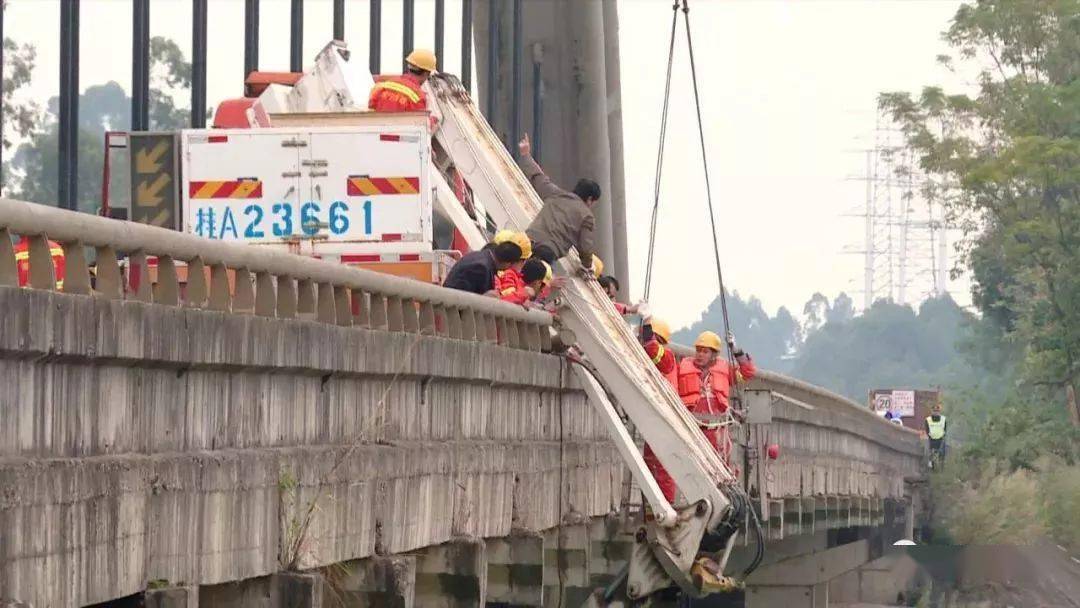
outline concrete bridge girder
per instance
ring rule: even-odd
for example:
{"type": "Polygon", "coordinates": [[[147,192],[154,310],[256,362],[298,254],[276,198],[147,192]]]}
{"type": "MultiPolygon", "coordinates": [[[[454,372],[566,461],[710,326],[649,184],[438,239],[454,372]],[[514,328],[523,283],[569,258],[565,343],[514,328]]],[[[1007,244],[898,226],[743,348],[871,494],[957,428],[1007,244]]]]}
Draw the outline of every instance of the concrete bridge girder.
{"type": "MultiPolygon", "coordinates": [[[[629,552],[626,531],[605,516],[629,505],[624,466],[581,390],[556,357],[492,344],[295,320],[282,320],[24,289],[0,288],[0,382],[10,389],[0,407],[6,422],[0,429],[0,532],[17,531],[0,555],[0,589],[41,606],[86,604],[150,590],[155,602],[172,601],[194,587],[206,605],[261,605],[274,589],[322,590],[307,574],[280,573],[289,564],[335,580],[341,564],[358,564],[352,576],[358,591],[402,595],[430,592],[432,581],[475,579],[494,604],[560,597],[565,606],[610,581],[629,552]],[[443,573],[453,561],[428,548],[470,538],[474,567],[443,573]],[[301,543],[294,542],[299,523],[307,527],[301,543]]],[[[775,519],[769,552],[788,543],[882,520],[880,502],[905,498],[903,477],[885,484],[868,481],[897,475],[922,459],[907,435],[880,435],[877,420],[860,418],[826,396],[799,395],[818,415],[776,407],[772,428],[800,448],[768,466],[775,498],[762,504],[775,519]],[[839,441],[827,441],[829,425],[839,441]]],[[[802,390],[766,373],[764,381],[782,391],[802,390]]]]}

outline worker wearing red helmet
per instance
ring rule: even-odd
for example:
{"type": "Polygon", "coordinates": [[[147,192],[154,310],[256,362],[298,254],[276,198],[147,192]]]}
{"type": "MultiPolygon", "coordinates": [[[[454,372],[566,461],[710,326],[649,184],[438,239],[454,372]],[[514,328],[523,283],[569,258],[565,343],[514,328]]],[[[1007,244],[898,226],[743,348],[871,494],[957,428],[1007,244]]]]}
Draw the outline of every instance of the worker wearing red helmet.
{"type": "Polygon", "coordinates": [[[731,441],[725,419],[729,409],[729,393],[736,382],[748,381],[756,375],[756,367],[749,355],[736,346],[734,335],[729,332],[727,336],[727,344],[738,365],[733,374],[726,359],[720,356],[723,348],[720,337],[715,332],[705,331],[700,334],[694,344],[696,351],[694,356],[685,358],[679,366],[677,377],[677,390],[682,400],[696,417],[703,432],[724,459],[728,461],[731,450],[731,441]]]}
{"type": "Polygon", "coordinates": [[[371,91],[368,104],[369,108],[377,112],[414,112],[427,110],[427,101],[422,86],[436,70],[437,60],[434,53],[426,49],[415,49],[405,58],[406,70],[402,75],[376,77],[376,82],[371,91]]]}
{"type": "MultiPolygon", "coordinates": [[[[678,365],[673,351],[667,346],[670,339],[671,331],[669,325],[661,319],[653,318],[646,323],[651,327],[652,338],[646,341],[644,345],[645,352],[650,358],[657,369],[674,388],[676,387],[678,365]]],[[[662,465],[650,446],[646,444],[644,450],[643,457],[646,464],[666,499],[670,504],[675,500],[676,486],[674,480],[662,465]]]]}

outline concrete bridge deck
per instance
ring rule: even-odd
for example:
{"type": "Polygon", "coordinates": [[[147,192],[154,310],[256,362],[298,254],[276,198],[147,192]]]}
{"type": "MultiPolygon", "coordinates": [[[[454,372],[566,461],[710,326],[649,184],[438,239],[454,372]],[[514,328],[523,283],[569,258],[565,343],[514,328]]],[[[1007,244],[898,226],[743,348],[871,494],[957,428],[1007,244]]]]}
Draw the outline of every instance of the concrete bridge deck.
{"type": "MultiPolygon", "coordinates": [[[[288,256],[262,256],[173,233],[158,239],[138,226],[103,235],[54,222],[42,228],[66,247],[68,272],[63,293],[54,288],[49,250],[39,235],[31,255],[31,289],[14,288],[9,234],[32,219],[0,208],[0,380],[6,390],[0,393],[0,599],[34,607],[73,606],[102,602],[177,606],[452,605],[576,605],[590,590],[611,580],[628,556],[635,494],[613,444],[560,357],[547,353],[549,316],[482,299],[288,256]],[[181,290],[169,266],[175,261],[204,269],[181,290]],[[96,248],[99,278],[91,291],[83,251],[96,248]],[[149,255],[158,259],[158,281],[152,286],[145,265],[149,255]],[[117,253],[127,253],[135,269],[121,275],[117,253]]],[[[909,533],[919,505],[909,483],[921,474],[922,446],[916,434],[885,424],[856,404],[797,381],[765,373],[752,387],[773,392],[769,421],[755,426],[750,445],[781,443],[781,460],[753,466],[748,473],[766,523],[769,556],[751,593],[817,597],[824,576],[837,577],[878,555],[891,537],[909,533]],[[801,569],[818,574],[784,579],[776,574],[801,569]]]]}

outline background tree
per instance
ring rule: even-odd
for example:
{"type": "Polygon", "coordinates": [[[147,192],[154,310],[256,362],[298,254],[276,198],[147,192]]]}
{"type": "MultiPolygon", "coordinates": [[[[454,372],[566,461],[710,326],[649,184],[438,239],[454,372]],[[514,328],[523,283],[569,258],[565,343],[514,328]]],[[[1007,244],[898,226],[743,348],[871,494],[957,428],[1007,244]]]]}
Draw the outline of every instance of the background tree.
{"type": "MultiPolygon", "coordinates": [[[[816,331],[809,333],[789,372],[796,377],[826,387],[861,403],[867,403],[869,390],[876,388],[930,388],[943,385],[959,387],[972,384],[977,374],[961,357],[961,342],[974,318],[965,312],[949,297],[929,300],[923,303],[917,313],[909,307],[879,299],[863,316],[851,316],[850,299],[842,294],[827,310],[829,320],[816,331]]],[[[821,301],[815,297],[808,304],[820,305],[821,301]]]]}
{"type": "Polygon", "coordinates": [[[900,124],[923,169],[953,222],[966,230],[963,262],[973,271],[975,303],[988,319],[998,324],[1003,339],[1019,345],[1021,379],[1031,386],[1053,386],[1075,426],[1080,422],[1074,390],[1080,371],[1080,101],[1080,0],[983,0],[960,7],[944,37],[962,61],[982,67],[976,95],[949,95],[936,88],[927,88],[916,98],[905,92],[883,93],[879,102],[900,124]]]}
{"type": "MultiPolygon", "coordinates": [[[[789,360],[801,343],[801,328],[799,322],[782,306],[774,317],[769,315],[758,298],[752,296],[746,301],[736,292],[728,296],[729,315],[731,327],[741,346],[751,353],[758,365],[774,371],[785,372],[791,367],[789,360]]],[[[721,301],[718,296],[702,314],[699,320],[688,327],[678,331],[673,336],[673,341],[690,346],[701,331],[712,330],[722,335],[724,330],[721,301]]]]}
{"type": "Polygon", "coordinates": [[[36,49],[30,45],[19,45],[9,38],[4,38],[2,42],[4,51],[2,112],[4,120],[4,132],[2,144],[6,151],[12,144],[12,127],[15,134],[21,137],[27,136],[33,128],[37,107],[31,100],[18,100],[18,91],[30,82],[36,59],[36,49]]]}
{"type": "MultiPolygon", "coordinates": [[[[125,130],[130,124],[131,98],[117,82],[111,82],[90,86],[79,98],[79,125],[77,199],[79,211],[93,212],[100,206],[104,152],[104,133],[108,130],[125,130]]],[[[19,175],[13,197],[53,205],[58,198],[58,119],[59,97],[51,97],[44,111],[36,111],[33,117],[34,129],[22,134],[30,137],[18,147],[10,165],[19,175]]],[[[150,46],[151,71],[150,108],[150,129],[155,130],[170,130],[182,128],[187,124],[190,110],[177,104],[176,96],[190,88],[191,66],[173,41],[160,37],[153,37],[150,46]]],[[[32,71],[32,63],[25,73],[28,81],[32,71]]]]}

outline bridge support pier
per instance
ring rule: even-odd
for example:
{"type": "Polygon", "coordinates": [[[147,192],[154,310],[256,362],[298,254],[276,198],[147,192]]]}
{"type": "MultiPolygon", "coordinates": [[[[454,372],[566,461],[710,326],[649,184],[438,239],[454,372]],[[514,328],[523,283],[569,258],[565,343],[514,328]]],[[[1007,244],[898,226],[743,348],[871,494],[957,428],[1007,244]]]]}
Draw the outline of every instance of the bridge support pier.
{"type": "Polygon", "coordinates": [[[539,534],[487,539],[487,550],[488,576],[487,583],[487,604],[497,606],[508,608],[527,607],[542,607],[544,591],[544,538],[539,534]]]}
{"type": "Polygon", "coordinates": [[[145,590],[143,598],[143,605],[147,608],[198,608],[199,604],[198,588],[194,586],[180,586],[151,589],[145,590]]]}
{"type": "Polygon", "coordinates": [[[927,575],[913,558],[905,552],[895,551],[836,578],[829,583],[831,597],[834,602],[874,604],[902,604],[910,599],[913,591],[926,583],[927,575]]]}
{"type": "Polygon", "coordinates": [[[272,605],[291,608],[324,608],[323,598],[325,583],[322,575],[317,573],[281,572],[271,576],[271,588],[276,596],[276,602],[272,605]]]}
{"type": "Polygon", "coordinates": [[[546,606],[578,606],[583,604],[593,590],[590,583],[589,564],[590,540],[588,526],[583,524],[567,525],[546,532],[544,542],[544,602],[546,606]]]}
{"type": "Polygon", "coordinates": [[[790,608],[829,608],[829,583],[820,583],[815,585],[803,586],[757,586],[749,588],[745,597],[745,608],[773,608],[777,607],[790,608]]]}
{"type": "Polygon", "coordinates": [[[418,606],[437,608],[450,608],[483,606],[486,600],[488,563],[484,541],[470,539],[455,541],[426,549],[419,556],[416,563],[415,601],[418,606]]]}
{"type": "Polygon", "coordinates": [[[605,587],[614,581],[622,569],[629,561],[633,544],[635,543],[633,531],[625,528],[625,520],[620,516],[610,515],[604,518],[594,519],[589,525],[590,547],[588,557],[590,585],[593,589],[605,587]]]}
{"type": "Polygon", "coordinates": [[[345,569],[347,573],[339,584],[340,588],[336,590],[338,595],[344,596],[347,605],[372,606],[379,606],[387,608],[412,608],[414,604],[417,569],[417,560],[414,556],[399,555],[395,556],[377,556],[355,561],[347,565],[345,569]]]}

